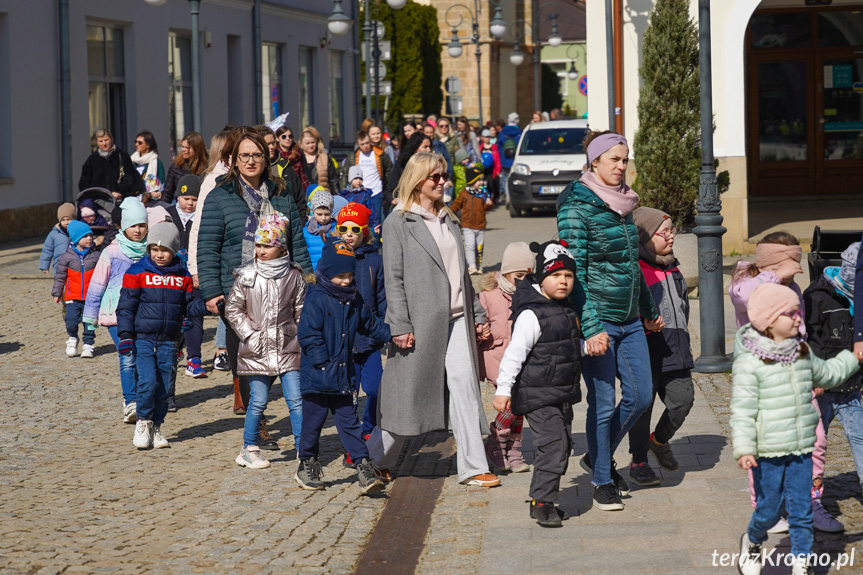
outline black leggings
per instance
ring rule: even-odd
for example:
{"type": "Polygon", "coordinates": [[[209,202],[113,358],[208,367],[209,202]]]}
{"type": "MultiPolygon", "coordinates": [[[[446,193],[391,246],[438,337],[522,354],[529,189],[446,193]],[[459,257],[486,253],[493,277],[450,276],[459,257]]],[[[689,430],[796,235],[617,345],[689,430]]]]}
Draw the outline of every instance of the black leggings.
{"type": "Polygon", "coordinates": [[[249,406],[250,393],[249,376],[237,376],[237,363],[238,349],[240,341],[239,337],[234,330],[232,324],[225,318],[224,308],[221,308],[219,314],[226,327],[226,347],[231,367],[233,377],[239,379],[239,387],[241,396],[244,406],[249,406]]]}

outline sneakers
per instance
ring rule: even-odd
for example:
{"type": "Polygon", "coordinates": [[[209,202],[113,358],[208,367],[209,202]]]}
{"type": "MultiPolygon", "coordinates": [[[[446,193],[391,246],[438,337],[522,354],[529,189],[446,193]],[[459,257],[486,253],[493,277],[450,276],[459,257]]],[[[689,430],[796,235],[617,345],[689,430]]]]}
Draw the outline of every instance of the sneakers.
{"type": "Polygon", "coordinates": [[[90,344],[84,344],[82,350],[80,357],[83,358],[94,358],[94,346],[90,344]]]}
{"type": "Polygon", "coordinates": [[[655,441],[652,433],[648,442],[648,447],[649,449],[656,459],[658,464],[664,469],[671,471],[675,471],[679,470],[679,464],[675,458],[669,444],[670,443],[660,444],[655,441]]]}
{"type": "Polygon", "coordinates": [[[261,454],[260,449],[256,446],[249,446],[244,448],[235,459],[235,461],[238,465],[252,469],[264,469],[270,467],[270,461],[264,458],[261,454]]]}
{"type": "Polygon", "coordinates": [[[197,378],[204,378],[208,377],[206,371],[202,369],[201,364],[200,358],[190,358],[185,371],[185,375],[190,377],[197,378]]]}
{"type": "Polygon", "coordinates": [[[138,420],[136,426],[133,438],[133,445],[140,450],[152,448],[154,439],[154,425],[152,421],[144,420],[138,420]]]}
{"type": "MultiPolygon", "coordinates": [[[[809,560],[805,557],[797,557],[795,561],[792,566],[792,575],[816,575],[815,566],[811,564],[809,560]]],[[[813,557],[812,562],[816,561],[813,557]]]]}
{"type": "Polygon", "coordinates": [[[215,355],[213,361],[213,369],[220,371],[230,371],[230,365],[227,354],[226,352],[222,352],[215,355]]]}
{"type": "Polygon", "coordinates": [[[183,351],[182,349],[178,349],[176,353],[176,361],[178,364],[182,361],[185,356],[183,351]]]}
{"type": "Polygon", "coordinates": [[[77,355],[78,337],[69,337],[66,342],[65,352],[68,357],[73,357],[77,355]]]}
{"type": "Polygon", "coordinates": [[[362,494],[366,494],[382,490],[386,487],[384,483],[375,472],[375,467],[369,459],[365,458],[358,463],[356,467],[358,483],[362,494]]]}
{"type": "Polygon", "coordinates": [[[486,473],[474,476],[462,482],[462,484],[470,486],[494,487],[500,485],[500,479],[495,475],[491,473],[486,473]]]}
{"type": "Polygon", "coordinates": [[[599,509],[606,511],[623,510],[624,506],[621,500],[619,492],[616,486],[612,483],[602,485],[594,486],[593,502],[593,506],[599,509]]]}
{"type": "Polygon", "coordinates": [[[478,272],[476,266],[472,265],[470,265],[468,269],[469,274],[472,275],[476,275],[478,272]]]}
{"type": "Polygon", "coordinates": [[[762,568],[762,548],[761,543],[752,543],[749,539],[748,533],[746,531],[741,537],[740,558],[738,562],[738,570],[741,575],[760,575],[762,568]]]}
{"type": "Polygon", "coordinates": [[[560,520],[568,520],[570,517],[568,513],[557,507],[552,503],[537,502],[536,500],[530,500],[530,519],[539,519],[541,506],[550,506],[554,508],[560,520]]]}
{"type": "Polygon", "coordinates": [[[136,406],[136,402],[131,402],[124,405],[124,411],[123,422],[126,423],[132,424],[137,421],[136,406]]]}
{"type": "Polygon", "coordinates": [[[647,463],[636,463],[632,462],[630,466],[629,471],[630,478],[636,485],[643,486],[655,486],[660,485],[661,481],[656,475],[647,463]]]}
{"type": "Polygon", "coordinates": [[[824,508],[819,499],[812,499],[813,527],[818,531],[830,533],[837,533],[845,530],[844,525],[836,519],[824,508]]]}
{"type": "Polygon", "coordinates": [[[351,458],[349,453],[345,453],[343,456],[343,467],[346,468],[351,468],[351,469],[355,467],[355,465],[351,458]]]}
{"type": "Polygon", "coordinates": [[[298,469],[295,475],[295,479],[304,490],[323,490],[324,486],[321,480],[323,474],[321,466],[319,461],[315,456],[306,460],[300,460],[298,469]]]}
{"type": "Polygon", "coordinates": [[[153,448],[157,449],[170,447],[168,440],[163,437],[160,431],[160,426],[155,426],[153,436],[153,448]]]}
{"type": "MultiPolygon", "coordinates": [[[[616,463],[612,458],[610,473],[613,482],[619,492],[619,496],[626,496],[631,492],[628,484],[618,472],[616,468],[616,463]]],[[[581,459],[579,463],[582,468],[589,473],[593,473],[592,465],[591,464],[589,453],[586,453],[581,459]]]]}
{"type": "Polygon", "coordinates": [[[266,418],[262,415],[259,431],[259,445],[261,449],[273,451],[278,451],[279,449],[278,443],[273,439],[266,428],[266,418]]]}
{"type": "Polygon", "coordinates": [[[530,517],[537,520],[537,522],[540,526],[549,528],[562,527],[562,518],[559,511],[552,502],[538,502],[534,500],[530,505],[530,517]]]}
{"type": "Polygon", "coordinates": [[[167,400],[168,407],[167,410],[169,412],[177,412],[178,410],[175,400],[174,396],[169,396],[167,400]]]}
{"type": "Polygon", "coordinates": [[[789,533],[789,525],[785,517],[781,517],[774,526],[768,529],[766,533],[774,534],[789,533]]]}

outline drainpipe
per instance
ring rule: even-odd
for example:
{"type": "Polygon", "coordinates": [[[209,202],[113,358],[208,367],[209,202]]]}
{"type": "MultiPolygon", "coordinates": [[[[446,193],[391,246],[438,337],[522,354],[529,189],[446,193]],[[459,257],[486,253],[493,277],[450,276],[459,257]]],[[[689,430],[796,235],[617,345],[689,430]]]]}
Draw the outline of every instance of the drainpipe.
{"type": "Polygon", "coordinates": [[[624,136],[624,117],[623,112],[624,108],[623,59],[623,47],[622,0],[614,0],[613,16],[614,20],[614,60],[615,76],[613,85],[614,89],[615,109],[615,131],[624,136]],[[620,110],[619,115],[616,111],[620,110]]]}
{"type": "Polygon", "coordinates": [[[613,11],[612,0],[605,0],[605,6],[606,28],[606,49],[607,71],[608,107],[608,130],[614,129],[616,125],[615,104],[615,80],[614,57],[614,42],[613,11]]]}
{"type": "Polygon", "coordinates": [[[253,43],[255,78],[255,124],[263,124],[263,89],[262,64],[261,14],[260,0],[255,0],[252,13],[253,17],[253,43]]]}
{"type": "Polygon", "coordinates": [[[356,120],[354,124],[358,126],[363,122],[362,105],[361,74],[360,62],[361,58],[359,15],[360,0],[355,0],[353,4],[354,25],[352,26],[353,30],[354,65],[355,81],[355,108],[356,120]]]}
{"type": "Polygon", "coordinates": [[[63,200],[67,202],[73,202],[72,175],[72,149],[71,116],[70,66],[69,15],[69,0],[59,0],[59,24],[60,70],[60,104],[61,126],[61,188],[63,200]]]}

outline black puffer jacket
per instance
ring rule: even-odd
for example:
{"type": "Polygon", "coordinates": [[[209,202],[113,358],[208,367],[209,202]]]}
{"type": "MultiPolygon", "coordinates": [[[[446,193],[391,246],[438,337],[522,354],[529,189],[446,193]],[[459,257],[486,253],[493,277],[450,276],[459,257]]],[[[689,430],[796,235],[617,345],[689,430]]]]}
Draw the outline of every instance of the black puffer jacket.
{"type": "Polygon", "coordinates": [[[80,191],[95,187],[105,188],[112,192],[120,193],[124,197],[141,195],[145,190],[144,182],[134,166],[129,155],[125,151],[115,148],[108,157],[104,158],[96,151],[92,152],[82,167],[82,170],[78,185],[80,191]]]}
{"type": "Polygon", "coordinates": [[[529,354],[517,378],[512,391],[512,412],[518,416],[542,407],[564,403],[577,403],[581,401],[580,379],[581,369],[579,342],[582,337],[576,313],[567,300],[560,301],[545,298],[534,288],[532,276],[518,282],[512,301],[512,321],[514,326],[518,317],[523,311],[530,310],[536,315],[542,334],[529,354]]]}
{"type": "MultiPolygon", "coordinates": [[[[827,279],[822,276],[808,286],[803,295],[805,306],[805,321],[809,347],[818,358],[827,359],[835,357],[841,350],[852,350],[854,330],[849,300],[838,293],[827,279]]],[[[858,371],[842,385],[825,390],[825,393],[848,393],[863,389],[863,373],[858,371]]]]}

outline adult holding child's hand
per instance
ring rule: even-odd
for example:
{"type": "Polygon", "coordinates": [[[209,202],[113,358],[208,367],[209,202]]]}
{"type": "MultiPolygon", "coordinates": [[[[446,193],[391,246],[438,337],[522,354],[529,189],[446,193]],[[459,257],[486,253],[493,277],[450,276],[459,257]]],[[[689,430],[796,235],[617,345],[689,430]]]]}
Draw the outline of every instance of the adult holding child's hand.
{"type": "Polygon", "coordinates": [[[624,183],[629,151],[626,138],[610,131],[588,133],[583,143],[588,159],[589,168],[578,181],[571,183],[558,199],[558,229],[561,242],[568,246],[576,261],[576,279],[571,298],[580,317],[587,355],[583,359],[583,374],[588,389],[587,436],[589,453],[582,461],[582,465],[593,470],[594,506],[604,510],[623,509],[620,495],[628,493],[629,487],[615,469],[612,456],[619,443],[651,403],[653,386],[645,330],[659,331],[663,324],[639,267],[638,234],[632,215],[640,197],[624,183]],[[620,374],[622,401],[615,406],[616,374],[620,374]]]}

